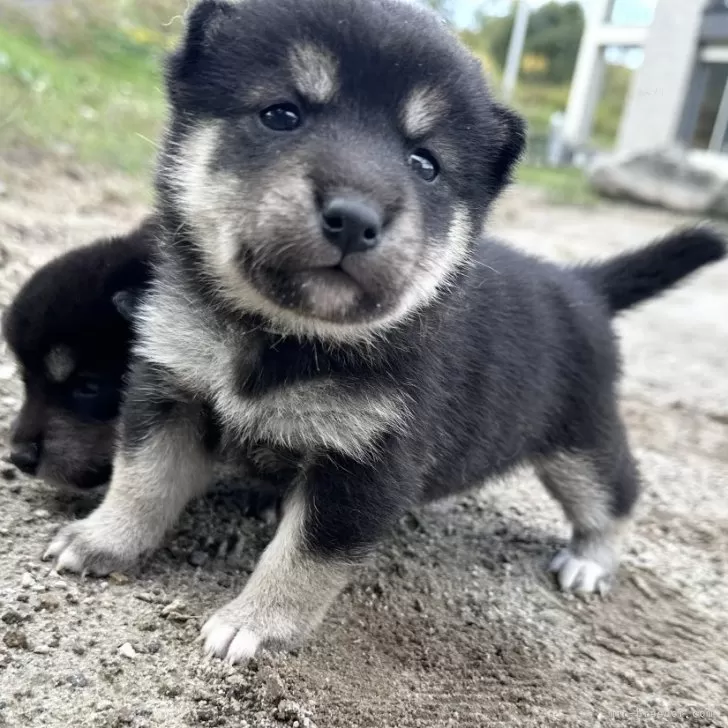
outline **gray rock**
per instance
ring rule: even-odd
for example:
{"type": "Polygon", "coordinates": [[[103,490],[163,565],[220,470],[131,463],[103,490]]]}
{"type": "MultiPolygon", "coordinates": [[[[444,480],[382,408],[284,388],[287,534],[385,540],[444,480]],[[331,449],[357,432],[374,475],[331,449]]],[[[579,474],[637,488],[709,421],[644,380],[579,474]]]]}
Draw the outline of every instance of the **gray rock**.
{"type": "Polygon", "coordinates": [[[28,650],[30,647],[26,633],[24,631],[15,629],[17,630],[11,630],[6,633],[3,639],[6,646],[12,649],[23,649],[28,650]]]}
{"type": "Polygon", "coordinates": [[[682,213],[728,217],[728,156],[698,150],[666,149],[624,154],[606,155],[598,158],[589,169],[589,178],[592,185],[599,193],[609,197],[625,199],[666,208],[682,213]]]}

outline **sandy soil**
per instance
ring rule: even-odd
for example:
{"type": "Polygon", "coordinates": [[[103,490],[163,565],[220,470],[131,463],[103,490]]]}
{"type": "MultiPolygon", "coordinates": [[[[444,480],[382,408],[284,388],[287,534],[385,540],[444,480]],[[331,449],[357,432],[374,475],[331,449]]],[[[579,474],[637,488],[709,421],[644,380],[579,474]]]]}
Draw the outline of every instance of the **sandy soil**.
{"type": "MultiPolygon", "coordinates": [[[[93,507],[93,500],[59,498],[44,485],[5,469],[0,480],[0,726],[178,727],[182,726],[364,728],[432,726],[728,726],[728,264],[701,274],[680,290],[627,316],[619,323],[625,354],[624,410],[647,483],[616,590],[609,597],[582,599],[560,595],[544,572],[545,563],[568,534],[559,512],[529,472],[408,516],[336,604],[315,638],[295,655],[265,655],[243,669],[203,660],[194,639],[205,616],[240,589],[271,532],[270,527],[243,518],[236,494],[219,492],[192,507],[164,549],[137,573],[98,581],[52,576],[38,557],[58,526],[93,507]]],[[[5,304],[29,271],[62,249],[113,230],[125,230],[145,209],[130,200],[127,182],[72,169],[62,172],[38,160],[22,165],[0,162],[1,304],[5,304]]],[[[599,256],[644,241],[683,221],[668,214],[612,205],[585,210],[549,206],[537,193],[513,190],[499,207],[493,227],[519,245],[558,259],[599,256]]],[[[5,352],[0,360],[0,452],[20,392],[5,352]]]]}

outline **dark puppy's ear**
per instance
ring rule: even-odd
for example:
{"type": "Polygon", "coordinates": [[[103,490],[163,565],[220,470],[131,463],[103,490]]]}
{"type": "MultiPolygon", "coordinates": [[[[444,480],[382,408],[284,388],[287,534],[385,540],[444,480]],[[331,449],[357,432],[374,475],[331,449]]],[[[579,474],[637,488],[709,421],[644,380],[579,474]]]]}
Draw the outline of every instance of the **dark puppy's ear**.
{"type": "Polygon", "coordinates": [[[146,290],[152,277],[152,268],[151,259],[140,254],[127,260],[122,264],[116,266],[105,282],[104,290],[108,300],[110,300],[114,308],[127,322],[131,323],[139,302],[146,290]]]}
{"type": "Polygon", "coordinates": [[[526,140],[526,126],[524,120],[514,111],[502,104],[494,102],[493,109],[501,130],[501,147],[495,161],[493,175],[499,191],[510,182],[512,173],[525,148],[526,140]]]}
{"type": "Polygon", "coordinates": [[[140,288],[131,288],[118,291],[112,295],[112,301],[117,311],[127,322],[132,323],[137,306],[144,293],[144,289],[140,288]]]}
{"type": "Polygon", "coordinates": [[[210,67],[211,63],[215,56],[216,45],[214,37],[234,11],[234,4],[222,0],[203,0],[194,6],[187,19],[184,34],[176,50],[167,59],[166,76],[170,99],[175,106],[193,103],[205,105],[205,86],[208,96],[214,96],[221,79],[210,67]],[[201,94],[194,94],[194,86],[200,87],[201,94]]]}

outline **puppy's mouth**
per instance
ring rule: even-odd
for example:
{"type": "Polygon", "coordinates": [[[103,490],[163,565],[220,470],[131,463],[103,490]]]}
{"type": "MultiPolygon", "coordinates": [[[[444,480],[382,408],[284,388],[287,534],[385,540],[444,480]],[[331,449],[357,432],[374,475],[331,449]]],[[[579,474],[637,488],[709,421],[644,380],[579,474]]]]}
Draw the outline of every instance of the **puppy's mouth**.
{"type": "Polygon", "coordinates": [[[372,275],[365,261],[355,261],[347,256],[335,264],[294,267],[289,264],[281,267],[266,265],[248,266],[247,273],[257,291],[278,305],[289,310],[294,310],[303,315],[335,323],[349,323],[370,319],[382,308],[381,291],[376,284],[376,276],[372,275]]]}

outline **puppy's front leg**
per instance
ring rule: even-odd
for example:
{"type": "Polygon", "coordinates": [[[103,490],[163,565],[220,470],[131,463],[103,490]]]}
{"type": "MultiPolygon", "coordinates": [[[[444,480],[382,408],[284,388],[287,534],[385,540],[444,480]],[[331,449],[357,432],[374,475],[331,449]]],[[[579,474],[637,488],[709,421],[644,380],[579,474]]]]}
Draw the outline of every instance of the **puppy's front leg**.
{"type": "Polygon", "coordinates": [[[333,459],[314,467],[297,479],[285,503],[283,517],[274,538],[263,553],[256,568],[239,596],[216,612],[203,627],[201,636],[208,654],[227,659],[231,663],[242,662],[254,656],[259,647],[294,647],[319,624],[331,603],[347,582],[354,566],[369,553],[384,530],[403,513],[412,499],[406,491],[411,480],[395,476],[393,467],[381,464],[370,466],[333,459]]]}
{"type": "Polygon", "coordinates": [[[43,558],[55,560],[57,569],[101,575],[131,566],[144,554],[158,547],[166,532],[175,522],[189,500],[203,491],[210,482],[211,463],[203,444],[203,420],[199,405],[177,398],[157,372],[144,365],[138,365],[133,373],[122,418],[122,437],[109,490],[102,504],[87,518],[64,527],[53,540],[43,558]]]}

